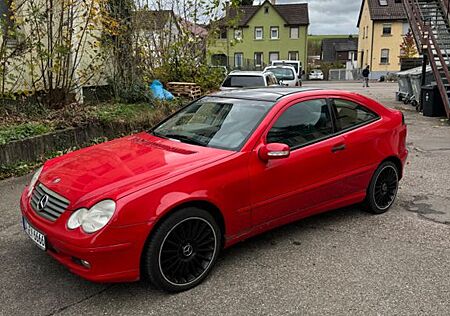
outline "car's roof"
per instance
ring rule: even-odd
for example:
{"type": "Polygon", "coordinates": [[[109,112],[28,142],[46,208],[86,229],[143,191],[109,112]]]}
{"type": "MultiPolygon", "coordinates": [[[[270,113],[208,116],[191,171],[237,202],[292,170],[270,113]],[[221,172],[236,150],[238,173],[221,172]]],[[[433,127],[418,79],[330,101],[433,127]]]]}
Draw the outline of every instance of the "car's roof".
{"type": "Polygon", "coordinates": [[[235,75],[240,76],[262,76],[266,73],[262,71],[233,71],[229,73],[229,76],[235,75]]]}
{"type": "Polygon", "coordinates": [[[242,89],[226,90],[214,93],[209,96],[222,97],[241,99],[249,99],[266,101],[270,101],[274,102],[290,94],[311,91],[322,90],[317,88],[301,88],[297,87],[293,88],[285,87],[265,87],[261,88],[252,88],[242,89]]]}
{"type": "Polygon", "coordinates": [[[293,66],[287,65],[278,65],[274,66],[268,66],[264,69],[270,71],[270,69],[287,69],[294,70],[295,72],[295,68],[293,66]]]}

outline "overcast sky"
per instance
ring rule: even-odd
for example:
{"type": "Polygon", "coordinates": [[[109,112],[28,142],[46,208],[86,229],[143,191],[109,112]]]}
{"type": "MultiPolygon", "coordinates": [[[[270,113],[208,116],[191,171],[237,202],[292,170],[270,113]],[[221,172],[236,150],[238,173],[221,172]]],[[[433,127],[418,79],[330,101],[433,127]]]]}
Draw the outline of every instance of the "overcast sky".
{"type": "MultiPolygon", "coordinates": [[[[308,3],[309,5],[310,24],[309,29],[309,33],[314,35],[321,34],[357,34],[358,30],[356,26],[360,8],[361,0],[281,0],[277,0],[276,4],[295,3],[308,3]]],[[[261,0],[257,0],[253,3],[258,4],[261,0]]]]}

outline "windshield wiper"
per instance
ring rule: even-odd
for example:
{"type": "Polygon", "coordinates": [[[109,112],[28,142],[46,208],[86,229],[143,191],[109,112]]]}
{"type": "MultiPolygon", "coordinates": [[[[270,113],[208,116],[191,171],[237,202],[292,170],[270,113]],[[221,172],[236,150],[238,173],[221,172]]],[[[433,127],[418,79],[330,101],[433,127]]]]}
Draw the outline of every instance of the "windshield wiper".
{"type": "Polygon", "coordinates": [[[148,132],[153,135],[161,138],[168,139],[168,137],[163,134],[159,133],[154,130],[148,132]]]}
{"type": "Polygon", "coordinates": [[[207,147],[207,143],[205,143],[199,140],[191,138],[191,137],[183,135],[177,134],[165,134],[164,136],[165,138],[169,138],[181,141],[181,142],[200,146],[207,147]]]}

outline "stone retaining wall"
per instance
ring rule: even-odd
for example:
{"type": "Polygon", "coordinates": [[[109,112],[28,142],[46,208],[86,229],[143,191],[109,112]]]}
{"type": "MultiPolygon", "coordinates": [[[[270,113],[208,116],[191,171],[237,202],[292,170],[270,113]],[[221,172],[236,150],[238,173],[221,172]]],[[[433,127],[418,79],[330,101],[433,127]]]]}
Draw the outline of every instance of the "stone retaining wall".
{"type": "Polygon", "coordinates": [[[128,134],[134,131],[140,131],[149,128],[148,124],[137,124],[133,126],[129,124],[120,123],[116,123],[112,125],[107,125],[95,124],[65,129],[42,135],[37,136],[23,140],[15,141],[0,146],[0,165],[7,165],[19,162],[32,162],[41,158],[46,154],[53,152],[70,148],[75,146],[79,147],[87,145],[95,139],[101,137],[106,137],[110,139],[118,137],[124,134],[128,134]]]}

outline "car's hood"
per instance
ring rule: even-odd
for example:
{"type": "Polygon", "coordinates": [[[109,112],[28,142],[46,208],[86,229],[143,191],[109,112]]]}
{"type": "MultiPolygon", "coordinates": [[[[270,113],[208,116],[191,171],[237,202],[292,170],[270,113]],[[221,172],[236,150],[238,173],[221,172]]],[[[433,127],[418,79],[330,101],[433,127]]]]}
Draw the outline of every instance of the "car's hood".
{"type": "Polygon", "coordinates": [[[208,164],[222,159],[233,154],[234,152],[191,145],[156,137],[146,133],[140,133],[80,150],[51,160],[46,164],[39,181],[49,188],[70,200],[72,207],[78,207],[85,206],[100,197],[117,199],[144,186],[148,186],[208,164]]]}

